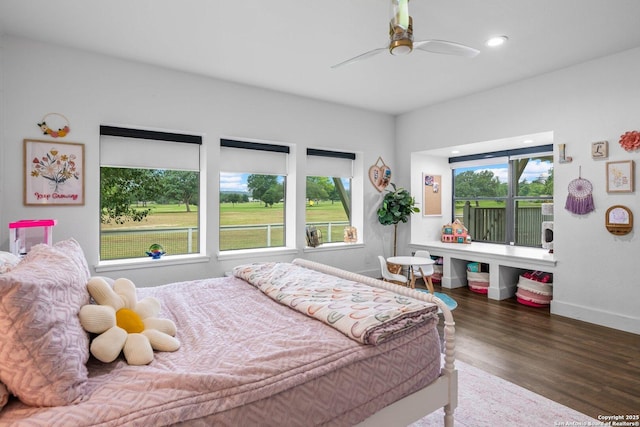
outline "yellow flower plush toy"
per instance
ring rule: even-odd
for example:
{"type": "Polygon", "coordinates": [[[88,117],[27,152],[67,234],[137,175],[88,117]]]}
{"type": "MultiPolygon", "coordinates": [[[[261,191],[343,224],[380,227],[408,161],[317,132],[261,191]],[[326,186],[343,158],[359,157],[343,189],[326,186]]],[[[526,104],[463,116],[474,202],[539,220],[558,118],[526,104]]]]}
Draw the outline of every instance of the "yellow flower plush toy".
{"type": "Polygon", "coordinates": [[[157,317],[160,310],[160,303],[155,297],[147,297],[138,301],[135,286],[129,279],[116,279],[111,287],[104,278],[92,277],[87,284],[88,291],[97,304],[91,304],[83,306],[79,313],[80,322],[85,330],[99,335],[92,340],[90,348],[91,354],[99,360],[105,363],[113,362],[122,351],[127,362],[131,365],[143,365],[148,364],[154,359],[154,350],[163,351],[176,351],[181,345],[175,337],[176,327],[173,321],[157,317]]]}

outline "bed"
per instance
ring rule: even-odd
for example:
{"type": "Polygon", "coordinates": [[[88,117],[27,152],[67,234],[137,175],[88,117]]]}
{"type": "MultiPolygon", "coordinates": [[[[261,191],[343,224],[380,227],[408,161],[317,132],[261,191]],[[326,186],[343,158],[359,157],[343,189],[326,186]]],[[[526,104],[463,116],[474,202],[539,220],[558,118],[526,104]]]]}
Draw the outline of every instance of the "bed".
{"type": "Polygon", "coordinates": [[[444,426],[453,427],[453,413],[457,403],[457,372],[454,366],[454,321],[446,305],[430,295],[299,258],[290,263],[263,263],[240,265],[228,276],[136,289],[139,297],[154,296],[161,302],[161,314],[176,323],[180,348],[174,352],[156,352],[150,365],[130,366],[121,358],[105,364],[88,355],[89,335],[78,329],[78,307],[91,302],[85,289],[89,274],[82,250],[73,238],[50,247],[38,244],[17,266],[0,276],[0,404],[0,425],[49,426],[251,425],[270,426],[352,425],[373,426],[404,426],[444,406],[444,426]],[[329,306],[318,306],[318,290],[304,303],[300,298],[299,282],[312,283],[328,291],[327,302],[335,305],[347,285],[357,287],[350,295],[373,293],[378,302],[390,298],[417,309],[397,316],[396,321],[380,320],[381,325],[360,330],[365,320],[333,326],[319,315],[329,306]],[[294,285],[294,292],[286,298],[280,290],[294,285]],[[441,339],[437,322],[444,319],[441,339]],[[48,335],[50,343],[39,342],[48,335]]]}

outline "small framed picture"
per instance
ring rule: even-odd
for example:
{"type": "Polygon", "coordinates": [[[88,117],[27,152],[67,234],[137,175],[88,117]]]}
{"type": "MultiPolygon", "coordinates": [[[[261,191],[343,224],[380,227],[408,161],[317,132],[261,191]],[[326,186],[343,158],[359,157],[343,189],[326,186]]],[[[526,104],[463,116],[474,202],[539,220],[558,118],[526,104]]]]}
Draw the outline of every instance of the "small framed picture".
{"type": "Polygon", "coordinates": [[[607,158],[608,156],[608,141],[601,141],[597,142],[593,142],[591,148],[591,152],[592,158],[596,159],[601,158],[607,158]]]}
{"type": "Polygon", "coordinates": [[[615,235],[619,235],[619,236],[627,234],[631,232],[633,228],[633,215],[631,211],[628,207],[621,205],[615,205],[607,209],[605,216],[606,227],[609,232],[615,235]]]}
{"type": "Polygon", "coordinates": [[[24,139],[24,205],[84,205],[84,144],[66,142],[24,139]]]}
{"type": "Polygon", "coordinates": [[[607,192],[612,193],[628,193],[634,191],[634,160],[628,160],[626,161],[615,161],[606,163],[606,178],[607,192]]]}

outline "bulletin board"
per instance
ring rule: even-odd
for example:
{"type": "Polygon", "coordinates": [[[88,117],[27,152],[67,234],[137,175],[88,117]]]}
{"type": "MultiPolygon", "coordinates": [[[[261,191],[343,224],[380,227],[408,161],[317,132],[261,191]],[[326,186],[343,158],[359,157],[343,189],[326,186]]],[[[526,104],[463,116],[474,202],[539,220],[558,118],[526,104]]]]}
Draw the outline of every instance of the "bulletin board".
{"type": "Polygon", "coordinates": [[[423,185],[423,216],[442,216],[441,184],[441,175],[434,175],[423,173],[422,179],[423,185]]]}

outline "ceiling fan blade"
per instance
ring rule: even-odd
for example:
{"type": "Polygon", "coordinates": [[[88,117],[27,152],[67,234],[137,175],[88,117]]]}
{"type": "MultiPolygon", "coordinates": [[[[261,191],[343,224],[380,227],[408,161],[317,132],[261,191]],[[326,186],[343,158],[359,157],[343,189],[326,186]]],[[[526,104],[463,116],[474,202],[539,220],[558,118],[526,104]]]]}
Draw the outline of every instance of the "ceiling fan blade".
{"type": "Polygon", "coordinates": [[[413,48],[433,53],[454,55],[472,58],[478,55],[480,51],[474,48],[461,44],[453,42],[440,40],[426,40],[424,41],[417,41],[413,43],[413,48]]]}
{"type": "Polygon", "coordinates": [[[331,66],[331,68],[336,68],[350,64],[367,58],[375,55],[383,51],[385,51],[389,49],[387,47],[384,47],[380,48],[374,49],[364,53],[342,62],[331,66]]]}

